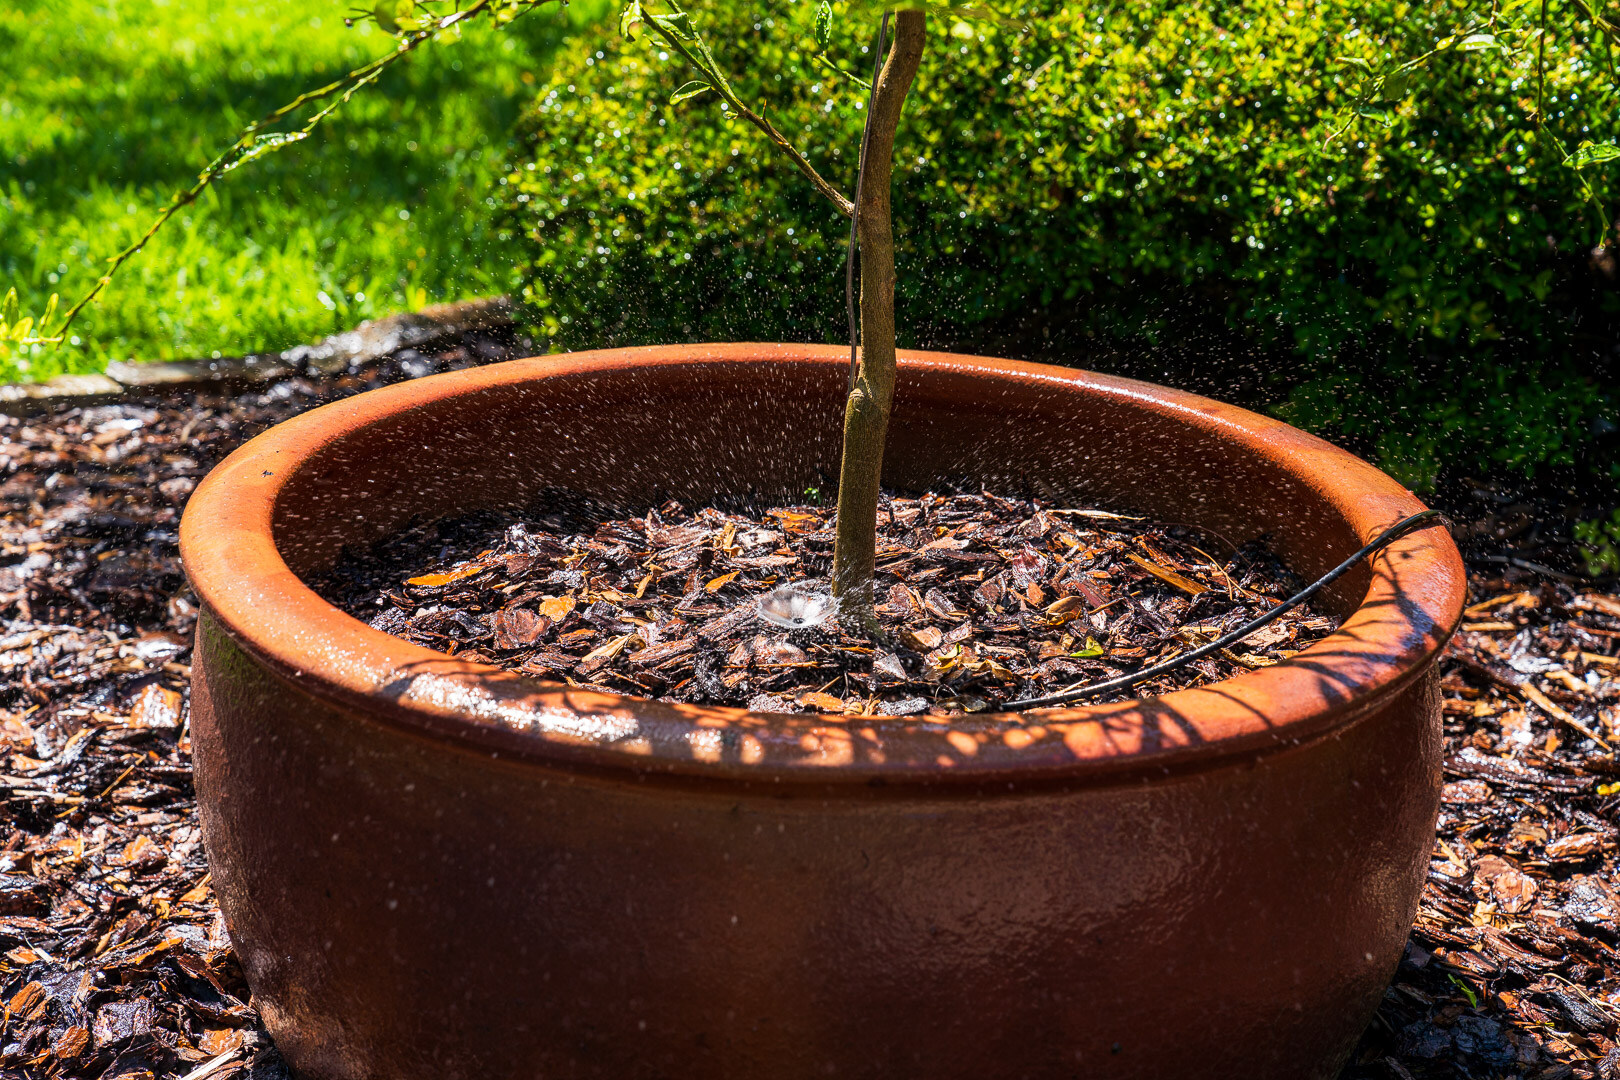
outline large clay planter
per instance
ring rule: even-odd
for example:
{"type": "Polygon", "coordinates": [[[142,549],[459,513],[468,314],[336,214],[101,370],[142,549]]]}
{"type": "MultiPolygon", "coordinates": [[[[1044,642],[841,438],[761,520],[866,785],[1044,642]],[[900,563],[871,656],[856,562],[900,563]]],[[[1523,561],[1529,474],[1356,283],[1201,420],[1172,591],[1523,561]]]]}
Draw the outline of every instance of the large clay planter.
{"type": "MultiPolygon", "coordinates": [[[[318,409],[257,437],[213,472],[190,501],[181,530],[185,566],[203,606],[194,666],[192,729],[205,841],[227,923],[267,1026],[296,1070],[322,1080],[569,1077],[668,1078],[1332,1077],[1369,1018],[1400,956],[1427,866],[1440,785],[1436,657],[1460,614],[1464,570],[1444,529],[1421,530],[1339,584],[1327,603],[1349,617],[1339,632],[1284,664],[1157,700],[938,723],[774,715],[664,705],[535,682],[405,644],[329,607],[299,577],[419,516],[525,503],[544,488],[567,487],[631,503],[749,491],[783,497],[834,477],[847,352],[819,346],[738,345],[628,350],[521,361],[402,384],[318,409]]],[[[1365,462],[1283,424],[1199,397],[1073,370],[949,355],[903,354],[886,474],[901,489],[963,482],[1138,509],[1240,542],[1265,533],[1300,576],[1314,576],[1420,504],[1365,462]]]]}

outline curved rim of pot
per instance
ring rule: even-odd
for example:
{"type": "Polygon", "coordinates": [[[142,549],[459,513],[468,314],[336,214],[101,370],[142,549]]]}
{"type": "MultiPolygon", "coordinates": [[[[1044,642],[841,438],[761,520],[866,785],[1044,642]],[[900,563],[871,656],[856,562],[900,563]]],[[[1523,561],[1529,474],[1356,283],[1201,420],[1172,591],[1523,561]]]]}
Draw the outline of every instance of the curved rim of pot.
{"type": "MultiPolygon", "coordinates": [[[[1446,529],[1412,532],[1376,557],[1368,593],[1336,632],[1285,661],[1220,682],[1155,698],[1018,713],[986,713],[937,718],[780,714],[667,703],[545,682],[408,643],[366,625],[323,600],[287,567],[271,534],[275,504],[299,466],[336,440],[352,438],[392,415],[466,394],[539,379],[654,366],[802,362],[847,366],[847,350],[834,346],[739,343],[602,350],[513,361],[388,386],[314,409],[275,426],[237,449],[199,484],[182,517],[180,544],[184,569],[198,597],[230,639],[296,688],[417,737],[487,756],[614,774],[665,774],[684,779],[875,786],[1008,780],[1108,781],[1193,772],[1322,739],[1401,692],[1437,656],[1460,620],[1466,589],[1461,558],[1446,529]]],[[[1280,467],[1324,497],[1363,541],[1423,505],[1397,482],[1356,456],[1278,421],[1197,395],[1075,369],[954,354],[904,351],[901,367],[1080,387],[1199,429],[1280,467]]]]}

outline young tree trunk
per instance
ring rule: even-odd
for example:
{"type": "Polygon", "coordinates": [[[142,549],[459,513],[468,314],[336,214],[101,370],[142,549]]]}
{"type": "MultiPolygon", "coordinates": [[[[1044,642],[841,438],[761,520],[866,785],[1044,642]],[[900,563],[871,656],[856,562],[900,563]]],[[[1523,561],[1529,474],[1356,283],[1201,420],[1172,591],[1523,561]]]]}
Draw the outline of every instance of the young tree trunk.
{"type": "Polygon", "coordinates": [[[858,370],[846,403],[832,583],[845,623],[873,627],[873,586],[876,522],[885,442],[896,379],[894,299],[895,271],[890,199],[893,145],[903,103],[917,71],[925,39],[925,12],[904,9],[897,14],[894,40],[879,77],[869,122],[870,130],[860,202],[861,346],[858,370]]]}

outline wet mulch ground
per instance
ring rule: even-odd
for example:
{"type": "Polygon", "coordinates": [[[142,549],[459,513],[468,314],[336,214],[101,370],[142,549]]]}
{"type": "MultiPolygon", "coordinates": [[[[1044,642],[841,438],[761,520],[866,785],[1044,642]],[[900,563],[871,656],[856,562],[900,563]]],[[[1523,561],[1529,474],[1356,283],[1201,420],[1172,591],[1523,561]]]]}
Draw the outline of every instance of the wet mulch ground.
{"type": "MultiPolygon", "coordinates": [[[[1205,552],[1217,544],[1190,532],[1100,510],[1060,508],[983,493],[884,498],[879,515],[876,587],[880,640],[843,630],[834,616],[811,628],[786,629],[757,616],[758,603],[779,586],[822,580],[831,570],[835,511],[819,506],[774,507],[760,513],[690,512],[673,501],[638,516],[607,517],[587,500],[559,494],[520,517],[485,516],[424,525],[358,556],[349,555],[315,588],[340,607],[380,629],[421,645],[573,685],[692,703],[743,706],[763,711],[911,715],[971,712],[1141,670],[1220,636],[1273,606],[1298,586],[1258,545],[1222,560],[1205,552]]],[[[1330,632],[1338,622],[1301,606],[1232,648],[1143,684],[1144,693],[1163,693],[1276,663],[1330,632]]],[[[808,603],[826,608],[826,597],[811,593],[808,603]]]]}
{"type": "MultiPolygon", "coordinates": [[[[244,437],[333,395],[364,388],[403,373],[387,367],[316,386],[296,379],[248,394],[196,393],[0,421],[0,1020],[0,1077],[285,1079],[286,1072],[257,1019],[217,912],[199,839],[190,777],[186,680],[194,607],[180,577],[175,548],[177,515],[196,480],[244,437]]],[[[1344,1078],[1620,1078],[1617,833],[1620,769],[1611,750],[1620,730],[1620,595],[1499,562],[1478,562],[1467,623],[1444,662],[1446,796],[1430,878],[1406,956],[1344,1078]]],[[[1025,594],[1011,606],[1032,617],[1066,595],[1048,574],[1036,578],[1044,604],[1025,594]]],[[[1504,535],[1488,506],[1462,524],[1476,537],[1504,535]]],[[[1064,530],[1127,543],[1120,532],[1056,515],[1064,530]]],[[[685,597],[692,564],[660,604],[685,597]]],[[[731,571],[699,572],[701,597],[713,579],[731,571]]],[[[470,362],[454,350],[434,363],[470,362]]],[[[929,587],[915,587],[926,610],[929,587]]]]}

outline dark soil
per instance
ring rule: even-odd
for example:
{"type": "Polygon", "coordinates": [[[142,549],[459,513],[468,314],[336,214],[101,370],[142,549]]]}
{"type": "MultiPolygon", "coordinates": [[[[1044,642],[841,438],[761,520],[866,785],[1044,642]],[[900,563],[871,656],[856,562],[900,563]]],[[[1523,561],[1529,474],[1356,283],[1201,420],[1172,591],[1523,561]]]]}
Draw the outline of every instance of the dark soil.
{"type": "MultiPolygon", "coordinates": [[[[191,785],[187,677],[194,606],[176,566],[175,521],[193,482],[244,437],[328,398],[399,376],[394,367],[316,384],[295,379],[242,395],[184,393],[95,409],[65,407],[23,421],[0,417],[0,853],[0,1077],[171,1080],[211,1066],[207,1078],[286,1080],[247,993],[209,886],[191,785]]],[[[1406,955],[1341,1080],[1562,1080],[1619,1076],[1620,769],[1611,750],[1620,729],[1620,594],[1499,562],[1471,563],[1472,612],[1444,659],[1446,790],[1432,869],[1406,955]]],[[[1467,524],[1481,553],[1542,563],[1546,555],[1510,546],[1515,523],[1484,502],[1450,509],[1467,524]]],[[[431,358],[446,367],[470,361],[466,348],[431,358]]]]}
{"type": "MultiPolygon", "coordinates": [[[[830,572],[835,511],[803,504],[750,513],[687,510],[674,502],[636,516],[609,516],[582,498],[559,495],[519,518],[479,517],[420,526],[360,556],[350,556],[315,587],[333,603],[377,628],[431,648],[570,684],[690,703],[743,706],[766,711],[941,715],[985,708],[1141,670],[1209,641],[1274,606],[1296,585],[1258,544],[1220,559],[1206,553],[1219,543],[1190,531],[1097,510],[1050,507],[1028,500],[984,493],[885,498],[880,512],[876,590],[880,640],[842,628],[834,617],[810,629],[786,629],[758,613],[759,598],[788,583],[818,582],[830,572]]],[[[1338,622],[1302,606],[1257,632],[1236,649],[1194,662],[1131,692],[1151,694],[1224,679],[1248,668],[1272,665],[1332,631],[1338,622]]]]}
{"type": "Polygon", "coordinates": [[[210,886],[191,780],[188,677],[195,604],[181,574],[176,543],[180,511],[198,479],[245,439],[316,404],[431,370],[445,370],[512,355],[503,337],[478,334],[428,357],[409,349],[365,370],[318,381],[294,378],[250,392],[190,391],[91,407],[62,406],[28,418],[0,417],[0,795],[0,1078],[166,1080],[203,1070],[208,1080],[291,1080],[254,1011],[210,886]]]}

